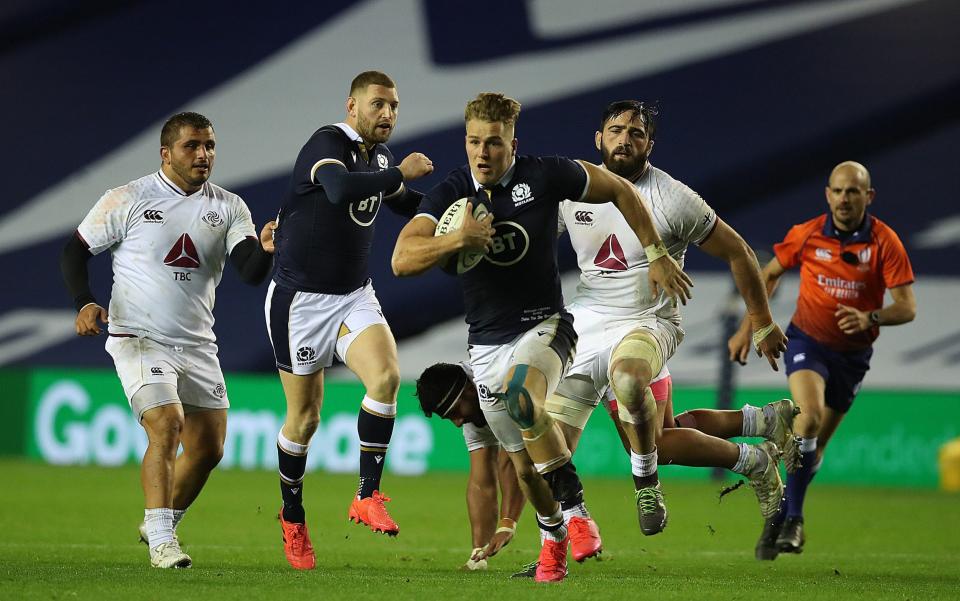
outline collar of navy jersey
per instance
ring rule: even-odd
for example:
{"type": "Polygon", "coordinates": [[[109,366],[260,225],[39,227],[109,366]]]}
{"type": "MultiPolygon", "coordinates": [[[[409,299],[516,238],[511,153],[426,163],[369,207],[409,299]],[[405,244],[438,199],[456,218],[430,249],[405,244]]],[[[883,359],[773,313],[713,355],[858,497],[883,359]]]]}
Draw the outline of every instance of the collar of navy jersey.
{"type": "Polygon", "coordinates": [[[162,170],[158,170],[157,175],[164,184],[179,195],[186,197],[191,197],[205,192],[206,186],[206,182],[195,192],[191,194],[187,193],[174,183],[165,175],[162,170]]]}
{"type": "Polygon", "coordinates": [[[368,152],[372,154],[373,149],[377,146],[374,144],[366,147],[366,144],[360,135],[348,124],[342,122],[334,124],[334,126],[342,130],[345,135],[351,140],[365,146],[368,152]]]}
{"type": "MultiPolygon", "coordinates": [[[[501,178],[493,185],[488,187],[492,189],[499,185],[505,188],[513,176],[516,169],[516,157],[514,157],[510,166],[501,178]]],[[[474,186],[474,190],[479,190],[483,187],[473,174],[472,170],[470,170],[471,176],[474,186]]]]}
{"type": "MultiPolygon", "coordinates": [[[[872,220],[868,211],[865,211],[863,220],[858,229],[853,232],[845,242],[846,244],[853,243],[867,242],[870,238],[872,227],[872,220]]],[[[840,235],[833,222],[832,215],[828,213],[822,230],[823,236],[839,239],[840,235]]]]}

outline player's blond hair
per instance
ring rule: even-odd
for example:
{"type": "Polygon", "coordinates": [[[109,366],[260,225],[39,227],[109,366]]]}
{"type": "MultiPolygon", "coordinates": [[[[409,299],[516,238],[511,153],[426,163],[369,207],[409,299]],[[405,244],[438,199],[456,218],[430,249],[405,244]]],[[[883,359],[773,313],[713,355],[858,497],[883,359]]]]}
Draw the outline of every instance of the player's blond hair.
{"type": "Polygon", "coordinates": [[[466,122],[475,119],[491,122],[499,122],[511,126],[515,126],[522,106],[519,102],[501,93],[483,92],[478,95],[466,105],[464,116],[466,122]]]}
{"type": "Polygon", "coordinates": [[[389,88],[396,88],[395,82],[385,73],[378,71],[366,71],[359,74],[352,80],[349,95],[355,97],[358,92],[364,91],[369,85],[377,85],[389,88]]]}

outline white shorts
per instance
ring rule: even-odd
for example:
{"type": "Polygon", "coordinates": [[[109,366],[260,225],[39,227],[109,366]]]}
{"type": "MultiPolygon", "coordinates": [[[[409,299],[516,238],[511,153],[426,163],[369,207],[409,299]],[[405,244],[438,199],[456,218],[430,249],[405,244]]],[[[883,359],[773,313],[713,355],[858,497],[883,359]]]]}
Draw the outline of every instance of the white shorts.
{"type": "Polygon", "coordinates": [[[312,293],[295,290],[278,285],[272,280],[269,286],[265,303],[265,313],[267,328],[273,348],[277,367],[282,370],[298,375],[307,375],[332,365],[334,357],[344,362],[349,347],[361,332],[375,324],[387,325],[370,280],[363,287],[344,295],[312,293]],[[341,326],[347,330],[341,337],[341,326]]]}
{"type": "Polygon", "coordinates": [[[657,342],[664,368],[653,381],[667,377],[666,365],[683,339],[684,333],[680,327],[667,320],[654,316],[637,317],[612,315],[598,312],[577,303],[572,303],[566,308],[574,317],[574,323],[578,336],[576,357],[566,376],[557,389],[557,395],[595,407],[607,393],[609,386],[609,365],[612,352],[624,337],[634,330],[641,329],[651,333],[657,342]]]}
{"type": "Polygon", "coordinates": [[[462,428],[462,432],[468,452],[470,452],[484,448],[499,447],[499,441],[489,426],[480,427],[468,422],[463,424],[462,428]]]}
{"type": "Polygon", "coordinates": [[[505,404],[490,395],[502,391],[505,377],[512,366],[524,363],[541,371],[547,378],[547,398],[552,394],[573,360],[576,346],[576,335],[567,318],[556,313],[505,345],[470,345],[469,354],[481,408],[490,428],[504,449],[509,452],[517,452],[523,449],[524,445],[520,430],[507,412],[505,404]]]}
{"type": "Polygon", "coordinates": [[[217,344],[207,343],[194,346],[177,346],[167,345],[147,338],[123,335],[109,335],[105,345],[106,351],[112,356],[128,402],[139,418],[149,409],[177,401],[173,399],[158,401],[148,406],[133,406],[133,397],[144,385],[162,383],[175,386],[185,413],[213,409],[227,409],[229,405],[223,376],[217,356],[217,344]]]}

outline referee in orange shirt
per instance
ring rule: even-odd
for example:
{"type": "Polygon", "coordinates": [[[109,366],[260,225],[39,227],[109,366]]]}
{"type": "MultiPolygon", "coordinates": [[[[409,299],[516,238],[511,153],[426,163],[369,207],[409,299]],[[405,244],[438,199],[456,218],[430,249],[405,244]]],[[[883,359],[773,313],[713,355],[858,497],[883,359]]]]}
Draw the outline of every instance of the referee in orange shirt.
{"type": "MultiPolygon", "coordinates": [[[[786,499],[778,516],[767,522],[756,548],[756,559],[773,560],[780,552],[801,553],[805,541],[802,510],[806,489],[822,463],[824,450],[851,405],[869,367],[873,344],[881,327],[911,322],[916,316],[916,303],[912,287],[914,276],[906,250],[894,230],[867,211],[877,193],[871,186],[869,171],[859,163],[847,160],[833,168],[825,191],[829,212],[791,228],[782,242],[774,246],[775,257],[764,267],[763,274],[769,296],[787,269],[800,268],[800,286],[796,309],[786,333],[788,341],[785,363],[791,395],[802,411],[794,423],[794,431],[801,437],[802,467],[787,478],[786,499]],[[885,291],[889,289],[894,302],[883,307],[885,291]]],[[[750,321],[746,318],[728,344],[731,359],[745,365],[751,345],[750,321]]]]}

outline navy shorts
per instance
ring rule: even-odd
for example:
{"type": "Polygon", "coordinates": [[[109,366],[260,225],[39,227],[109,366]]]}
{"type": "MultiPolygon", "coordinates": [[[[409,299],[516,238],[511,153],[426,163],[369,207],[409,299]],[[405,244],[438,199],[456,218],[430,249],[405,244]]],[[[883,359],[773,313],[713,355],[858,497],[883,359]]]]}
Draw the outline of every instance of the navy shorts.
{"type": "Polygon", "coordinates": [[[822,376],[826,382],[825,393],[825,404],[840,413],[846,413],[850,408],[866,373],[869,369],[869,362],[873,352],[872,347],[863,350],[844,352],[831,350],[808,335],[791,323],[785,333],[788,338],[787,349],[785,356],[786,372],[788,376],[797,370],[806,369],[813,370],[822,376]]]}

